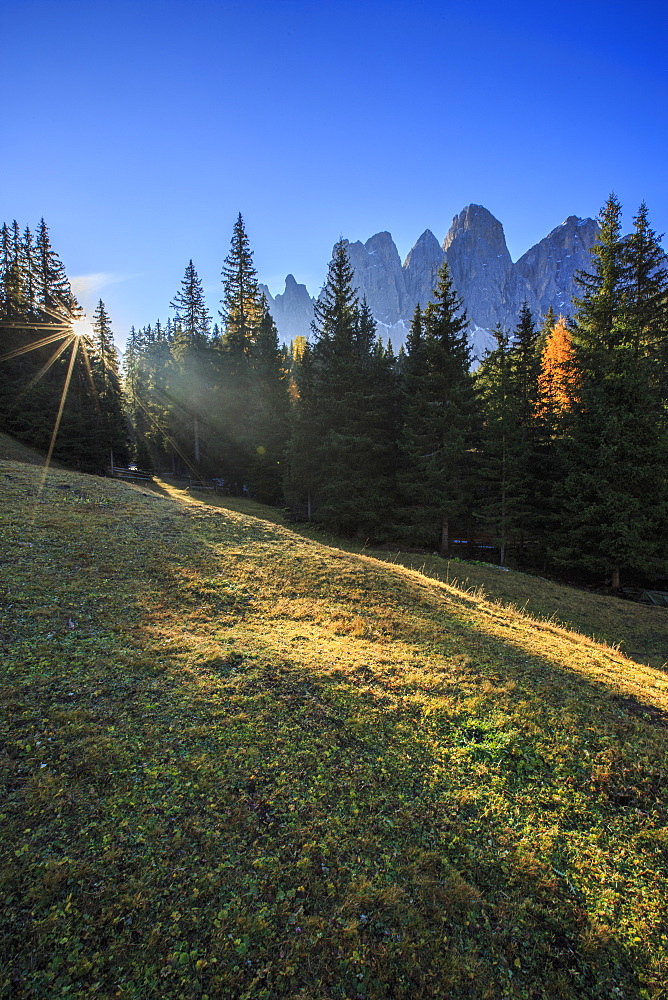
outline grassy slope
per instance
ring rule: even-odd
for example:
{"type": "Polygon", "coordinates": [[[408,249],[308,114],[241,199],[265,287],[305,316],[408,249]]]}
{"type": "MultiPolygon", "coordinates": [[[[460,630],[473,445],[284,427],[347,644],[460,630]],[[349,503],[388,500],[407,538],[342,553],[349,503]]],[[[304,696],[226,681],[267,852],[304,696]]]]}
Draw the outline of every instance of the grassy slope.
{"type": "MultiPolygon", "coordinates": [[[[43,465],[45,457],[43,454],[20,441],[0,431],[0,461],[11,461],[25,463],[33,465],[43,465]]],[[[52,463],[54,467],[60,468],[59,463],[52,463]]]]}
{"type": "Polygon", "coordinates": [[[0,997],[249,998],[624,998],[668,996],[666,725],[668,721],[668,676],[584,638],[411,571],[301,537],[280,524],[184,498],[168,486],[163,494],[57,470],[40,493],[38,469],[1,462],[3,664],[0,760],[6,784],[0,834],[3,892],[0,997]]]}
{"type": "MultiPolygon", "coordinates": [[[[494,602],[510,608],[521,609],[536,618],[552,622],[620,649],[628,658],[657,667],[668,667],[668,610],[641,605],[610,596],[599,595],[520,572],[506,572],[492,565],[455,559],[445,560],[435,555],[378,551],[347,542],[343,545],[347,551],[370,555],[381,560],[416,570],[422,575],[454,585],[460,589],[485,595],[494,602]]],[[[208,495],[207,504],[266,519],[278,524],[287,525],[283,512],[243,499],[208,495]]],[[[330,538],[319,531],[302,524],[291,526],[294,531],[305,537],[340,546],[342,541],[330,538]]],[[[163,494],[178,497],[188,496],[187,492],[174,487],[172,480],[163,482],[156,489],[163,494]]]]}
{"type": "Polygon", "coordinates": [[[641,605],[614,597],[595,594],[519,572],[504,572],[496,567],[456,560],[445,561],[439,557],[405,554],[384,557],[434,578],[451,582],[464,589],[482,590],[493,600],[504,605],[522,609],[536,618],[546,619],[619,648],[628,658],[659,667],[668,665],[668,610],[641,605]]]}

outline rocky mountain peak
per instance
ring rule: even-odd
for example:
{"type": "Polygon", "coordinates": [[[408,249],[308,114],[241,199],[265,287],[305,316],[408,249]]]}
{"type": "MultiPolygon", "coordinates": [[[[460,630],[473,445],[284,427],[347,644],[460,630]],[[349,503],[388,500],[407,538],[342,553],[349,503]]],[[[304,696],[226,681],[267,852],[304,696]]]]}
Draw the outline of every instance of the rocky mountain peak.
{"type": "Polygon", "coordinates": [[[454,287],[462,298],[472,326],[489,332],[499,323],[511,329],[525,300],[533,310],[535,298],[527,281],[516,272],[506,245],[503,226],[487,209],[478,205],[469,205],[455,217],[443,244],[454,287]]]}
{"type": "Polygon", "coordinates": [[[409,252],[403,265],[407,302],[414,306],[419,303],[422,307],[426,305],[436,284],[437,275],[445,255],[437,239],[428,228],[419,238],[413,247],[409,252]]]}
{"type": "MultiPolygon", "coordinates": [[[[375,234],[366,241],[346,242],[354,274],[353,283],[360,298],[365,298],[377,322],[379,335],[390,338],[396,351],[405,339],[416,303],[424,307],[430,301],[443,258],[447,259],[455,289],[462,298],[470,324],[470,341],[475,356],[479,358],[492,343],[491,332],[497,324],[510,331],[516,327],[521,306],[526,301],[538,324],[549,307],[565,314],[572,312],[572,297],[577,291],[576,272],[591,268],[590,250],[596,241],[598,226],[595,220],[570,216],[527,252],[514,265],[508,251],[502,224],[483,206],[470,204],[456,216],[441,246],[431,229],[424,231],[406,257],[403,267],[391,234],[386,231],[375,234]]],[[[285,292],[273,298],[267,292],[269,305],[282,337],[290,339],[297,335],[309,336],[314,304],[306,288],[290,274],[286,278],[285,292]]]]}
{"type": "Polygon", "coordinates": [[[298,283],[291,273],[286,276],[285,283],[285,291],[273,297],[266,285],[259,285],[260,289],[266,296],[269,309],[281,335],[288,335],[290,339],[296,336],[309,336],[313,317],[313,302],[305,284],[298,283]]]}
{"type": "Polygon", "coordinates": [[[442,258],[443,254],[441,247],[436,237],[431,230],[428,229],[423,232],[407,255],[403,266],[405,270],[410,267],[412,262],[417,263],[417,260],[433,259],[439,256],[442,258]]]}
{"type": "Polygon", "coordinates": [[[348,254],[355,273],[354,281],[360,301],[365,298],[376,320],[389,328],[401,320],[405,303],[405,285],[401,263],[397,249],[389,232],[381,232],[371,237],[363,244],[359,241],[348,243],[348,254]]]}
{"type": "Polygon", "coordinates": [[[517,271],[531,286],[535,294],[537,311],[545,313],[551,304],[555,312],[570,315],[572,311],[572,298],[577,289],[576,277],[578,272],[591,268],[590,250],[596,242],[600,226],[594,219],[569,216],[562,224],[554,229],[542,240],[523,255],[515,265],[517,271]]]}
{"type": "Polygon", "coordinates": [[[491,254],[496,254],[510,261],[510,255],[507,248],[502,224],[483,206],[472,204],[466,207],[454,218],[450,228],[443,242],[443,250],[447,253],[456,241],[466,247],[466,251],[476,253],[481,251],[491,254]]]}

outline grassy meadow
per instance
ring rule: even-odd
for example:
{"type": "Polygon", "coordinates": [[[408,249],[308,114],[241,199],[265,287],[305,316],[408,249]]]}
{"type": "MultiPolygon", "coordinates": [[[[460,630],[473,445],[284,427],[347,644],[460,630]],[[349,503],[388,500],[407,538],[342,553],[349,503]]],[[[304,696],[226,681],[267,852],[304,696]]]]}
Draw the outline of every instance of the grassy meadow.
{"type": "Polygon", "coordinates": [[[0,463],[1,768],[4,791],[0,808],[0,998],[307,1000],[466,998],[472,1000],[665,1000],[668,996],[668,760],[668,610],[633,605],[497,570],[416,557],[351,551],[296,532],[275,513],[250,502],[189,495],[166,481],[152,489],[53,469],[43,481],[40,468],[7,455],[0,463]]]}

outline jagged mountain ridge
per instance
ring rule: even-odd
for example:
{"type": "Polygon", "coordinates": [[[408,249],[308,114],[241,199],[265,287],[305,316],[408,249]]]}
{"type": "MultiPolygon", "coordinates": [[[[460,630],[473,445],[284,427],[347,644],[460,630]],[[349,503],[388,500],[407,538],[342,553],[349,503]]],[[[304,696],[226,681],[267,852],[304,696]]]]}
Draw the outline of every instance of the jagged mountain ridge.
{"type": "MultiPolygon", "coordinates": [[[[551,305],[557,314],[571,315],[573,295],[577,292],[575,274],[590,267],[590,252],[598,233],[598,223],[593,219],[570,216],[513,264],[507,247],[502,224],[484,207],[471,204],[456,215],[442,245],[429,229],[421,235],[402,264],[390,232],[377,233],[365,242],[347,243],[359,297],[366,298],[383,337],[391,340],[395,351],[404,342],[416,304],[426,305],[431,296],[438,270],[444,258],[448,261],[455,287],[463,300],[470,323],[469,335],[474,355],[479,358],[492,341],[491,331],[498,324],[507,329],[515,327],[522,303],[526,301],[538,321],[551,305]]],[[[291,273],[286,279],[285,293],[274,296],[262,285],[281,337],[288,341],[297,335],[309,336],[314,302],[304,284],[298,284],[291,273]]]]}

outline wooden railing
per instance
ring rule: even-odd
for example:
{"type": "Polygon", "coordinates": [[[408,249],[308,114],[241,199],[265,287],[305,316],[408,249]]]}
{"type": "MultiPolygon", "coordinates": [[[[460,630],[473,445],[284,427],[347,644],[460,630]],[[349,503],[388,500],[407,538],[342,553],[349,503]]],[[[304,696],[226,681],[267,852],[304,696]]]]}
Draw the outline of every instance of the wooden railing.
{"type": "Polygon", "coordinates": [[[133,480],[151,482],[155,480],[152,472],[145,470],[125,468],[115,466],[111,466],[108,470],[108,474],[113,477],[124,480],[133,480]]]}

